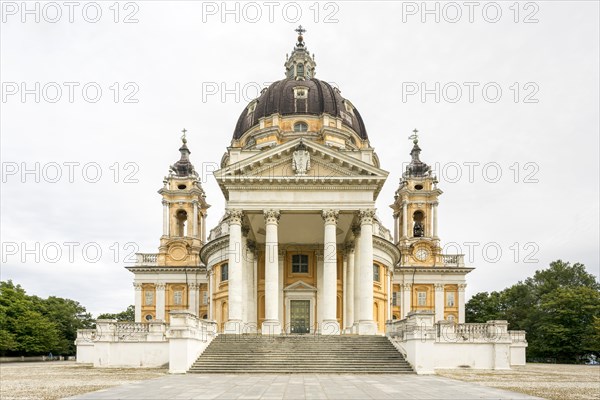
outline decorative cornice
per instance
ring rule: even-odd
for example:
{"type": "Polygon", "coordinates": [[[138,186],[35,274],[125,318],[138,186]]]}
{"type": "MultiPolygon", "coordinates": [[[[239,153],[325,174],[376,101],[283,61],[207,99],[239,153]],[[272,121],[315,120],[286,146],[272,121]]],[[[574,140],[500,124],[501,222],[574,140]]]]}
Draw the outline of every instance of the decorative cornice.
{"type": "Polygon", "coordinates": [[[400,261],[401,255],[400,251],[397,246],[396,246],[391,242],[379,236],[373,235],[373,245],[383,249],[389,254],[393,254],[393,265],[396,265],[400,261]]]}
{"type": "Polygon", "coordinates": [[[134,273],[143,272],[155,273],[164,272],[205,272],[207,268],[203,265],[201,266],[188,266],[190,267],[172,266],[130,266],[124,267],[129,271],[134,273]]]}
{"type": "Polygon", "coordinates": [[[396,267],[396,271],[404,271],[411,274],[415,272],[445,273],[456,274],[464,275],[474,270],[476,268],[464,267],[454,267],[432,266],[403,266],[399,267],[396,267]]]}
{"type": "Polygon", "coordinates": [[[205,244],[202,248],[200,252],[200,259],[205,265],[209,265],[207,259],[208,255],[213,253],[214,251],[219,250],[227,249],[229,245],[229,235],[223,235],[205,244]]]}

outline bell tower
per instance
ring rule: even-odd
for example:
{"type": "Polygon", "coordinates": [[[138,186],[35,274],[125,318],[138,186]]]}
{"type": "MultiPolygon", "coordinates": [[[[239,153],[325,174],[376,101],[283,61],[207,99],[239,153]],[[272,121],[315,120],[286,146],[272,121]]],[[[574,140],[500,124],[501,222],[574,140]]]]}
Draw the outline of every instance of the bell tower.
{"type": "Polygon", "coordinates": [[[157,192],[162,195],[163,213],[163,233],[161,237],[158,258],[158,266],[200,266],[199,251],[206,241],[206,220],[207,210],[210,206],[206,201],[206,196],[197,173],[189,158],[190,152],[187,146],[186,132],[184,128],[182,138],[182,145],[179,150],[181,155],[179,160],[170,167],[169,175],[163,179],[163,187],[157,192]]]}
{"type": "Polygon", "coordinates": [[[443,192],[437,188],[437,179],[432,173],[430,166],[420,160],[421,149],[418,144],[418,131],[415,129],[409,138],[413,143],[413,147],[410,153],[411,161],[402,176],[400,185],[395,194],[395,202],[390,206],[394,212],[394,239],[402,254],[402,265],[408,265],[434,266],[442,254],[437,229],[437,214],[438,198],[443,192]]]}

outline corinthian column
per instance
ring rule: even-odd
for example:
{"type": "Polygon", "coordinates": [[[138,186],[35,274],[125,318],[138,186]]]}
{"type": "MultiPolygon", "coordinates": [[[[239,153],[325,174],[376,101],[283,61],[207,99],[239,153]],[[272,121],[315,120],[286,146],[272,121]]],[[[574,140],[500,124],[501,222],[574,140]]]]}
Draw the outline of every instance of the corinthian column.
{"type": "Polygon", "coordinates": [[[135,313],[134,322],[138,323],[142,322],[142,311],[141,309],[143,300],[142,297],[142,290],[143,288],[141,283],[135,282],[134,281],[133,287],[134,285],[135,293],[135,313]]]}
{"type": "Polygon", "coordinates": [[[458,287],[458,323],[465,323],[465,292],[466,284],[459,284],[458,287]]]}
{"type": "Polygon", "coordinates": [[[358,324],[360,312],[360,290],[361,286],[360,261],[360,236],[361,230],[359,224],[357,224],[352,226],[352,229],[354,237],[354,249],[355,247],[354,256],[354,286],[352,296],[353,294],[353,318],[352,333],[358,333],[358,324]]]}
{"type": "Polygon", "coordinates": [[[229,313],[228,320],[225,326],[225,333],[241,333],[242,325],[242,234],[241,227],[243,214],[241,210],[236,210],[232,209],[227,211],[227,215],[229,224],[229,230],[228,287],[229,313]]]}
{"type": "Polygon", "coordinates": [[[405,199],[402,203],[402,236],[403,238],[407,238],[408,234],[408,223],[407,206],[407,202],[405,199]]]}
{"type": "Polygon", "coordinates": [[[165,290],[166,286],[164,282],[155,284],[156,294],[156,320],[165,321],[165,290]]]}
{"type": "Polygon", "coordinates": [[[265,252],[265,320],[263,321],[261,330],[263,335],[274,334],[281,334],[281,324],[279,320],[279,292],[279,276],[278,233],[278,226],[280,215],[279,210],[265,210],[264,213],[266,227],[265,252]]]}
{"type": "Polygon", "coordinates": [[[435,299],[434,297],[435,305],[435,322],[437,322],[444,319],[444,308],[445,304],[444,297],[444,284],[438,283],[434,284],[435,292],[435,299]]]}
{"type": "Polygon", "coordinates": [[[346,329],[349,330],[352,328],[354,321],[354,294],[355,272],[355,249],[353,244],[349,244],[346,248],[347,252],[347,263],[346,290],[344,294],[344,301],[346,304],[346,320],[344,324],[346,329]]]}
{"type": "Polygon", "coordinates": [[[375,335],[377,332],[377,327],[373,319],[373,226],[372,226],[375,213],[375,209],[366,209],[359,212],[361,228],[360,241],[360,279],[361,283],[360,292],[360,304],[358,333],[361,335],[375,335]]]}
{"type": "Polygon", "coordinates": [[[322,214],[324,221],[324,252],[323,275],[323,294],[322,298],[323,316],[323,323],[321,331],[322,334],[340,334],[340,329],[336,314],[337,296],[337,255],[336,230],[338,215],[338,210],[324,210],[322,214]]]}

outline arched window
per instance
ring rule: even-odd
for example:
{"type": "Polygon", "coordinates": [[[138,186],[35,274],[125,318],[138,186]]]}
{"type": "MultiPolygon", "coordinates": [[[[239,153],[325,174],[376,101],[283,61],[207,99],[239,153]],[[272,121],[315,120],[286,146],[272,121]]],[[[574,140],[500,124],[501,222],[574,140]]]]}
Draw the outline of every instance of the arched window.
{"type": "Polygon", "coordinates": [[[304,76],[304,65],[302,64],[298,64],[297,67],[297,76],[304,76]]]}
{"type": "Polygon", "coordinates": [[[294,124],[294,131],[297,132],[307,132],[308,130],[308,125],[304,122],[298,122],[294,124]]]}
{"type": "Polygon", "coordinates": [[[424,218],[424,215],[422,211],[415,211],[413,214],[413,236],[416,237],[423,237],[425,233],[424,230],[424,226],[423,222],[424,218]]]}
{"type": "Polygon", "coordinates": [[[186,232],[187,212],[183,210],[178,210],[176,214],[177,222],[177,235],[181,237],[185,236],[186,232]]]}

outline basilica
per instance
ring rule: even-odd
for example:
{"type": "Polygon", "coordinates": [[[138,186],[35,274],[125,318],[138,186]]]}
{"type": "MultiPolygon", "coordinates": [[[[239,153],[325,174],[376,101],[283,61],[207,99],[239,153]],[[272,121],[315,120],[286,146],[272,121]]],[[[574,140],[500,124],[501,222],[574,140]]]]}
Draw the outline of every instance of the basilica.
{"type": "Polygon", "coordinates": [[[159,191],[163,206],[163,231],[157,253],[140,253],[136,265],[125,267],[134,274],[135,323],[169,322],[172,313],[186,311],[200,319],[214,322],[218,332],[272,335],[317,334],[342,335],[376,335],[386,333],[386,322],[405,319],[410,313],[430,313],[436,322],[464,323],[466,275],[473,269],[464,265],[463,255],[443,254],[438,233],[438,204],[442,191],[430,166],[423,161],[416,130],[407,151],[407,165],[393,199],[379,199],[380,191],[389,174],[381,166],[360,113],[351,101],[344,98],[336,87],[316,77],[316,64],[304,41],[303,29],[299,28],[297,42],[285,62],[284,76],[264,90],[241,111],[219,169],[214,176],[226,201],[226,207],[218,224],[210,230],[206,225],[210,197],[219,193],[205,193],[193,163],[185,132],[179,149],[180,159],[173,164],[159,191]],[[382,225],[379,215],[392,212],[394,224],[391,230],[382,225]],[[377,201],[391,206],[376,210],[377,201]]]}

